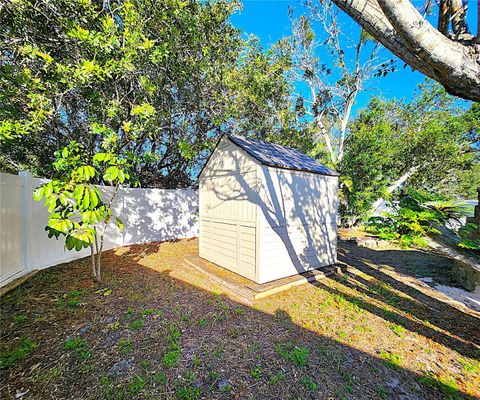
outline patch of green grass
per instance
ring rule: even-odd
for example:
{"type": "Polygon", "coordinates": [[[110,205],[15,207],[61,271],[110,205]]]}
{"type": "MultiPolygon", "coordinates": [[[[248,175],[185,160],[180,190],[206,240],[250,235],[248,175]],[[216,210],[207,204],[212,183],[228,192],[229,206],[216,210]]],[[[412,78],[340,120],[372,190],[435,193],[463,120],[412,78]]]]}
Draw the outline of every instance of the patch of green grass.
{"type": "Polygon", "coordinates": [[[278,354],[285,359],[291,361],[295,366],[302,367],[306,365],[309,356],[309,352],[308,348],[304,347],[293,346],[291,342],[285,343],[279,343],[274,346],[278,354]]]}
{"type": "Polygon", "coordinates": [[[312,378],[308,376],[305,376],[300,379],[300,383],[308,389],[308,390],[313,391],[317,390],[318,386],[315,380],[312,378]]]}
{"type": "Polygon", "coordinates": [[[108,328],[114,331],[118,331],[120,326],[120,325],[119,321],[114,321],[116,322],[113,322],[109,324],[108,323],[108,328]]]}
{"type": "Polygon", "coordinates": [[[67,293],[65,293],[62,297],[58,298],[55,305],[60,308],[67,307],[65,306],[71,307],[75,307],[79,305],[80,305],[81,301],[82,292],[78,290],[72,290],[71,292],[67,293]]]}
{"type": "Polygon", "coordinates": [[[233,389],[233,388],[230,384],[226,384],[228,385],[223,386],[221,390],[222,393],[228,393],[232,391],[233,389]]]}
{"type": "Polygon", "coordinates": [[[128,386],[128,393],[132,395],[136,395],[143,391],[145,387],[146,383],[144,379],[139,375],[135,375],[135,377],[133,378],[128,386]]]}
{"type": "Polygon", "coordinates": [[[190,320],[191,316],[191,312],[189,311],[188,311],[184,313],[181,318],[181,321],[185,322],[190,320]]]}
{"type": "Polygon", "coordinates": [[[47,370],[39,369],[39,370],[34,376],[34,381],[37,382],[49,382],[54,379],[61,375],[62,372],[60,368],[52,368],[47,370]]]}
{"type": "Polygon", "coordinates": [[[262,378],[264,373],[263,369],[259,366],[256,366],[249,371],[250,376],[254,378],[255,379],[260,379],[262,378]]]}
{"type": "Polygon", "coordinates": [[[85,373],[89,373],[95,370],[95,367],[93,365],[89,364],[84,364],[86,365],[82,365],[79,369],[80,372],[85,373]]]}
{"type": "Polygon", "coordinates": [[[213,351],[212,351],[211,355],[216,359],[220,361],[221,360],[224,358],[225,350],[223,347],[220,347],[213,351]]]}
{"type": "Polygon", "coordinates": [[[239,336],[240,332],[240,330],[236,327],[232,327],[230,328],[229,328],[227,333],[230,338],[235,339],[239,336]]]}
{"type": "Polygon", "coordinates": [[[69,338],[65,341],[64,345],[64,349],[68,351],[75,351],[81,358],[86,359],[91,357],[93,353],[92,351],[87,349],[86,342],[79,336],[78,336],[74,338],[69,338]]]}
{"type": "Polygon", "coordinates": [[[121,391],[118,390],[115,386],[111,385],[110,380],[107,376],[103,376],[101,377],[100,378],[100,383],[102,387],[103,397],[108,400],[113,399],[120,399],[122,395],[121,391]]]}
{"type": "Polygon", "coordinates": [[[85,344],[85,341],[79,336],[78,336],[74,338],[69,338],[65,341],[64,345],[64,349],[67,350],[75,350],[79,349],[84,348],[85,344]]]}
{"type": "Polygon", "coordinates": [[[235,307],[234,310],[234,314],[238,316],[243,315],[245,314],[245,310],[244,309],[239,307],[235,307]]]}
{"type": "Polygon", "coordinates": [[[165,386],[167,382],[167,378],[165,374],[162,372],[156,372],[153,377],[154,381],[158,383],[163,386],[165,386]]]}
{"type": "Polygon", "coordinates": [[[471,361],[473,362],[468,361],[463,358],[460,358],[459,361],[462,365],[463,369],[466,373],[471,374],[480,375],[480,362],[478,361],[471,361]]]}
{"type": "Polygon", "coordinates": [[[14,317],[13,321],[16,323],[22,323],[26,321],[28,317],[24,314],[19,314],[15,316],[14,317]]]}
{"type": "Polygon", "coordinates": [[[146,309],[142,311],[142,315],[145,315],[143,316],[152,314],[156,311],[152,308],[147,308],[149,309],[146,309]]]}
{"type": "Polygon", "coordinates": [[[208,378],[212,380],[217,380],[219,378],[220,374],[216,371],[209,371],[208,374],[208,378]]]}
{"type": "Polygon", "coordinates": [[[284,380],[285,380],[285,374],[282,370],[274,375],[271,376],[268,383],[270,384],[268,385],[275,385],[279,383],[284,380]]]}
{"type": "Polygon", "coordinates": [[[213,317],[214,322],[220,322],[224,320],[225,318],[223,314],[221,313],[213,313],[212,317],[213,317]]]}
{"type": "Polygon", "coordinates": [[[143,319],[135,319],[137,320],[133,320],[129,325],[129,329],[132,330],[138,330],[142,328],[145,324],[145,320],[143,319]]]}
{"type": "Polygon", "coordinates": [[[192,371],[188,370],[184,372],[183,377],[187,382],[191,383],[197,380],[197,374],[192,371]]]}
{"type": "Polygon", "coordinates": [[[369,326],[366,324],[362,324],[360,325],[356,325],[354,326],[354,330],[361,333],[369,333],[373,332],[373,329],[369,326]]]}
{"type": "Polygon", "coordinates": [[[168,345],[167,347],[167,351],[164,355],[163,360],[164,365],[168,367],[174,366],[180,357],[181,353],[181,348],[178,342],[181,336],[181,332],[178,328],[173,325],[169,325],[169,332],[167,336],[168,345]]]}
{"type": "Polygon", "coordinates": [[[170,325],[169,328],[169,332],[167,336],[167,341],[170,343],[177,343],[181,336],[181,332],[178,328],[173,325],[170,325]]]}
{"type": "Polygon", "coordinates": [[[131,307],[129,307],[124,315],[125,320],[126,319],[130,319],[134,317],[133,316],[135,315],[135,310],[131,307]]]}
{"type": "Polygon", "coordinates": [[[338,333],[337,334],[338,338],[342,340],[347,342],[351,340],[350,337],[347,332],[343,331],[344,330],[340,330],[336,332],[338,333]]]}
{"type": "Polygon", "coordinates": [[[124,354],[126,354],[130,353],[133,349],[133,344],[132,340],[122,338],[118,341],[118,345],[121,350],[124,354]]]}
{"type": "Polygon", "coordinates": [[[201,393],[200,388],[196,388],[188,386],[184,386],[175,392],[176,396],[179,400],[192,400],[199,399],[201,395],[201,393]]]}
{"type": "Polygon", "coordinates": [[[203,363],[201,359],[195,355],[193,355],[192,358],[192,364],[196,367],[198,367],[202,365],[203,363]]]}
{"type": "Polygon", "coordinates": [[[402,361],[402,357],[400,354],[396,353],[389,352],[381,349],[380,354],[380,358],[382,358],[387,364],[391,366],[395,369],[399,369],[401,367],[402,361]]]}
{"type": "Polygon", "coordinates": [[[419,378],[420,383],[424,385],[429,387],[438,389],[446,395],[450,396],[449,398],[458,399],[462,398],[458,390],[457,384],[454,378],[449,376],[447,377],[440,376],[436,376],[432,374],[428,374],[424,376],[419,378]]]}
{"type": "Polygon", "coordinates": [[[204,326],[206,325],[207,321],[207,319],[205,318],[201,318],[198,322],[199,326],[203,327],[204,326]]]}
{"type": "Polygon", "coordinates": [[[390,328],[394,334],[395,333],[398,337],[403,338],[405,335],[407,331],[402,325],[394,324],[392,324],[391,323],[390,328]]]}
{"type": "Polygon", "coordinates": [[[163,362],[166,367],[171,367],[176,364],[176,363],[179,359],[181,355],[181,350],[179,346],[177,345],[171,345],[170,347],[169,345],[169,350],[165,353],[163,358],[163,362]]]}

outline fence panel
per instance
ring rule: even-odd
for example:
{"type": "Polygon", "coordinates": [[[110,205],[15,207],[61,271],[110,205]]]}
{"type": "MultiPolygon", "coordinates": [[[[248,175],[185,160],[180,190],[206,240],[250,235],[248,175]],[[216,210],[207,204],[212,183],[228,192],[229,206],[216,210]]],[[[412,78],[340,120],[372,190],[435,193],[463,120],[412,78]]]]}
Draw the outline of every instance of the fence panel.
{"type": "MultiPolygon", "coordinates": [[[[62,239],[49,238],[44,229],[48,220],[48,213],[42,202],[34,202],[32,196],[35,187],[48,180],[35,178],[28,173],[22,173],[18,176],[9,174],[0,173],[0,206],[1,210],[0,221],[1,242],[0,265],[0,287],[32,270],[44,268],[90,255],[89,250],[85,249],[79,252],[66,250],[62,239]]],[[[198,236],[198,192],[191,189],[164,190],[160,189],[120,188],[112,207],[113,213],[124,221],[124,229],[121,233],[112,221],[108,226],[105,235],[105,250],[129,244],[171,240],[198,236]]],[[[111,194],[113,187],[98,187],[106,199],[111,194]]]]}
{"type": "Polygon", "coordinates": [[[19,276],[24,275],[24,256],[23,249],[24,227],[23,209],[24,193],[24,177],[5,174],[0,174],[0,224],[1,228],[0,237],[0,287],[19,276]]]}

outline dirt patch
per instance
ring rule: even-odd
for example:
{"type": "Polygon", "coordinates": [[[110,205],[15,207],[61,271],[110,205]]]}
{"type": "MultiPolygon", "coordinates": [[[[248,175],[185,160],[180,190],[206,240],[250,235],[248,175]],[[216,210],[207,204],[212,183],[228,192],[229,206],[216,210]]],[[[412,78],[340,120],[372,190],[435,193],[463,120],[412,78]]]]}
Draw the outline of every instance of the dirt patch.
{"type": "Polygon", "coordinates": [[[415,399],[464,398],[479,396],[480,362],[479,314],[445,302],[436,291],[418,280],[419,267],[438,280],[448,279],[449,260],[425,252],[360,248],[346,241],[339,245],[339,261],[345,265],[346,272],[313,284],[306,284],[260,301],[253,307],[242,306],[228,299],[200,273],[181,263],[185,255],[197,253],[197,240],[131,246],[108,252],[104,258],[104,285],[94,286],[90,283],[88,260],[81,260],[39,272],[35,277],[1,298],[1,339],[2,363],[0,396],[4,398],[40,399],[207,398],[250,398],[415,399]]]}

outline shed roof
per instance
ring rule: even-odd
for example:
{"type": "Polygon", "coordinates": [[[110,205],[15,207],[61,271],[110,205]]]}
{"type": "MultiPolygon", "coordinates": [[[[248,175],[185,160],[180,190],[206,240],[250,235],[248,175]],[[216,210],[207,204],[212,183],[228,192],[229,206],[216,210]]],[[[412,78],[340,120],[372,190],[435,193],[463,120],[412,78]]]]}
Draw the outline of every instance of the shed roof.
{"type": "Polygon", "coordinates": [[[226,135],[232,142],[238,146],[263,165],[290,170],[304,171],[324,175],[335,176],[339,176],[339,174],[316,161],[312,158],[302,153],[296,149],[279,145],[274,143],[231,135],[226,135]]]}

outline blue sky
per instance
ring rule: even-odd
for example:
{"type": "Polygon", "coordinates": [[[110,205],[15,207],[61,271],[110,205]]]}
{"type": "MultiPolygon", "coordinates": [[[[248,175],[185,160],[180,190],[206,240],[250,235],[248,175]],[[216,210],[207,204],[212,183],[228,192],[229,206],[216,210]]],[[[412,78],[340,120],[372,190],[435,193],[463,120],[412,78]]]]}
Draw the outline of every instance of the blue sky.
{"type": "MultiPolygon", "coordinates": [[[[278,40],[291,34],[291,24],[288,14],[288,6],[294,6],[297,16],[307,11],[302,5],[303,1],[287,0],[243,0],[243,10],[230,17],[233,25],[249,34],[253,34],[259,38],[264,48],[268,48],[278,40]]],[[[389,99],[393,98],[409,100],[418,84],[425,80],[423,75],[408,68],[403,68],[404,64],[402,61],[397,61],[397,71],[382,78],[376,78],[369,85],[381,89],[376,91],[370,90],[359,95],[354,111],[359,108],[364,107],[372,94],[380,94],[384,97],[389,99]]],[[[348,16],[341,11],[340,21],[343,31],[349,35],[358,35],[360,27],[348,16]]],[[[469,21],[470,29],[474,31],[477,25],[476,14],[477,0],[469,0],[469,21]]],[[[387,49],[382,53],[387,57],[393,57],[387,49]]],[[[423,4],[423,0],[420,2],[414,3],[423,4]]]]}

